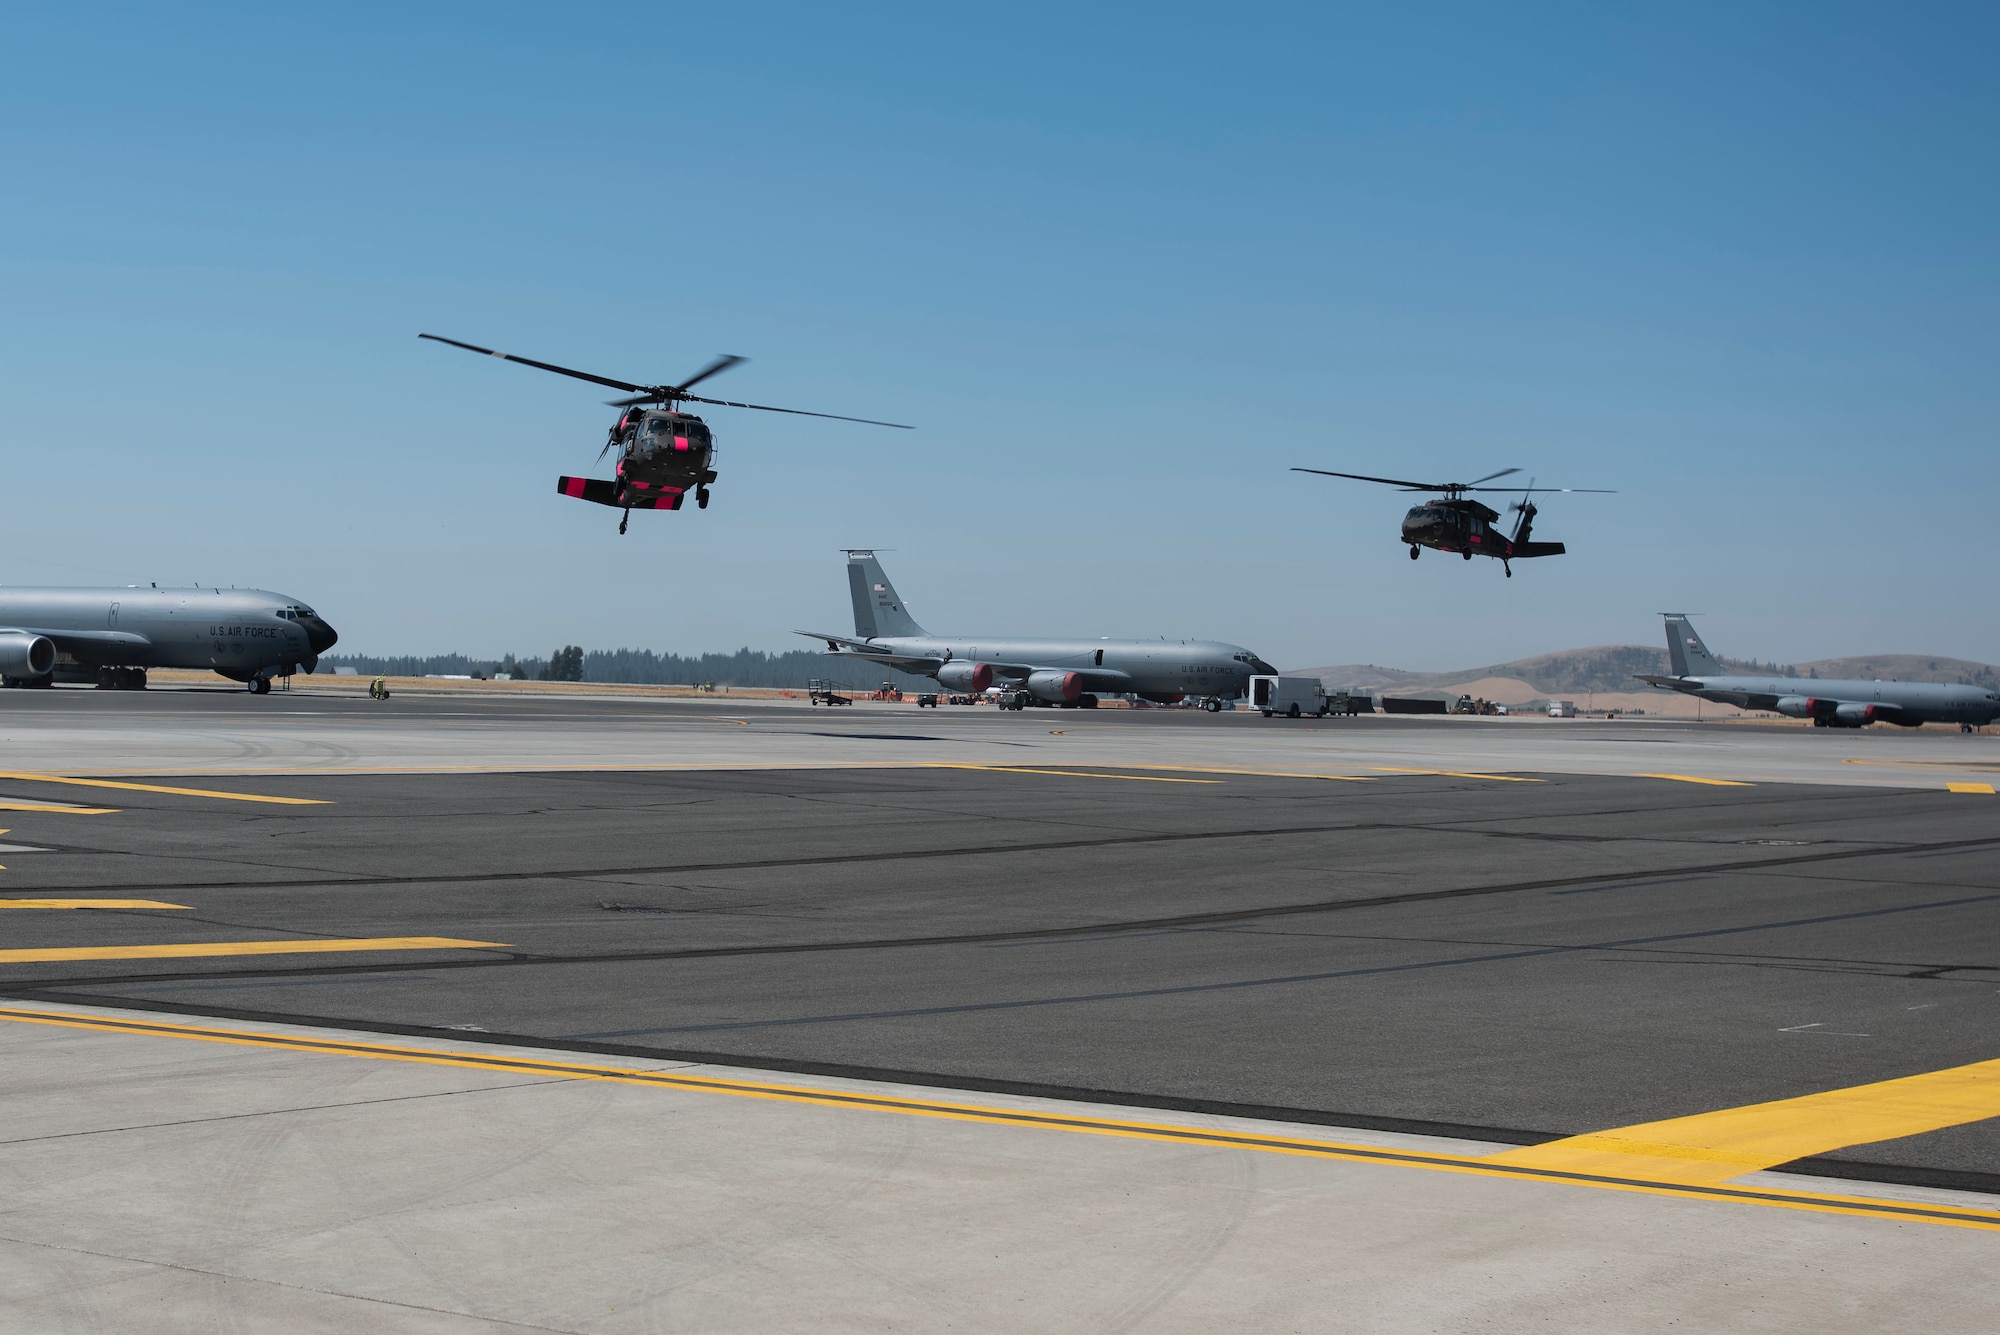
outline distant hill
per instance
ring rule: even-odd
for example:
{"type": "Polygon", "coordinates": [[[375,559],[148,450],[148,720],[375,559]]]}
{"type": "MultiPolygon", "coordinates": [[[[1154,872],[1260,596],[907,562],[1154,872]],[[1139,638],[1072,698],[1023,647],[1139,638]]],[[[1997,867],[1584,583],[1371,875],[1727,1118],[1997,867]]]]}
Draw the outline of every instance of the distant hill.
{"type": "MultiPolygon", "coordinates": [[[[1374,693],[1441,694],[1468,683],[1510,679],[1524,683],[1540,696],[1564,696],[1594,692],[1630,692],[1637,686],[1635,675],[1670,675],[1671,669],[1664,647],[1609,645],[1561,651],[1503,663],[1443,672],[1416,672],[1367,664],[1347,664],[1295,669],[1295,675],[1320,677],[1330,690],[1353,689],[1374,693]]],[[[1724,658],[1725,667],[1744,673],[1812,678],[1845,678],[1943,682],[1992,686],[2000,683],[2000,667],[1965,660],[1921,655],[1872,655],[1786,665],[1724,658]]]]}

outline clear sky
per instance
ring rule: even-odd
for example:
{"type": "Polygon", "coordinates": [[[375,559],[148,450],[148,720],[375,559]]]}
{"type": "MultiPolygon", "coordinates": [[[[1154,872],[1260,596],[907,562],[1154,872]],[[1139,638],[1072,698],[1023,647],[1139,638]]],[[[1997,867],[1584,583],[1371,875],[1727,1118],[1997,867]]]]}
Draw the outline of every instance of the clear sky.
{"type": "Polygon", "coordinates": [[[246,583],[310,600],[359,652],[545,653],[560,643],[682,651],[796,647],[790,629],[850,627],[839,547],[876,545],[917,617],[933,630],[1223,637],[1289,666],[1350,661],[1445,669],[1596,642],[1658,642],[1660,609],[1694,610],[1718,651],[1780,661],[1897,650],[2000,660],[1995,604],[1996,218],[2000,11],[1989,5],[867,6],[481,5],[12,6],[0,24],[0,446],[6,463],[8,583],[246,583]],[[557,473],[588,473],[611,415],[596,388],[416,340],[422,329],[635,381],[678,380],[723,351],[753,359],[710,385],[717,395],[919,424],[913,433],[714,408],[721,478],[708,512],[618,516],[553,494],[557,473]],[[1397,492],[1286,472],[1291,465],[1464,478],[1501,468],[1619,495],[1551,498],[1537,529],[1572,555],[1518,566],[1404,554],[1397,492]]]}

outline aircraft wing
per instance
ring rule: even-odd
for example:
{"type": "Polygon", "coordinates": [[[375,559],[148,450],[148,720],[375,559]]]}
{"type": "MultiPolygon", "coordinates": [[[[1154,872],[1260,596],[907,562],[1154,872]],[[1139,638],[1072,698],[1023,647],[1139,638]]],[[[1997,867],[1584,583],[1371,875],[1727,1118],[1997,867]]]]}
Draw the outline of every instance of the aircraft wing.
{"type": "Polygon", "coordinates": [[[829,653],[843,656],[858,657],[894,664],[940,665],[947,660],[933,655],[900,655],[887,652],[865,641],[835,634],[794,630],[794,634],[826,642],[829,653]]]}
{"type": "Polygon", "coordinates": [[[1693,684],[1679,677],[1651,675],[1645,674],[1634,674],[1637,679],[1656,687],[1684,691],[1693,689],[1693,684]]]}
{"type": "Polygon", "coordinates": [[[104,631],[84,631],[26,627],[0,627],[1,630],[44,637],[55,643],[59,650],[74,654],[80,648],[84,650],[118,647],[150,647],[151,641],[146,637],[132,632],[104,631]]]}
{"type": "MultiPolygon", "coordinates": [[[[1023,662],[1001,662],[983,658],[978,660],[990,668],[996,678],[1023,680],[1037,671],[1076,672],[1095,690],[1122,691],[1131,689],[1129,674],[1113,669],[1052,667],[1023,662]]],[[[935,655],[901,655],[885,652],[866,641],[829,633],[794,630],[796,634],[826,642],[829,652],[838,656],[862,658],[894,665],[912,665],[922,668],[937,668],[949,660],[935,655]]]]}

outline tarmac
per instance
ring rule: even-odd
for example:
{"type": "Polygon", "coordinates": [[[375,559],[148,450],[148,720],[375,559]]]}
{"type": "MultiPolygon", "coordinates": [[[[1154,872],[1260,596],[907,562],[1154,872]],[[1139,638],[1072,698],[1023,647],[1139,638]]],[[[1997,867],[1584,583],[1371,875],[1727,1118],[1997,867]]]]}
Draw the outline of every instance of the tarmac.
{"type": "Polygon", "coordinates": [[[1983,1330],[2000,1304],[2000,847],[1993,736],[1647,722],[1376,718],[1299,721],[1172,711],[1041,711],[644,700],[55,691],[0,695],[0,1034],[1,1330],[933,1330],[1983,1330]]]}

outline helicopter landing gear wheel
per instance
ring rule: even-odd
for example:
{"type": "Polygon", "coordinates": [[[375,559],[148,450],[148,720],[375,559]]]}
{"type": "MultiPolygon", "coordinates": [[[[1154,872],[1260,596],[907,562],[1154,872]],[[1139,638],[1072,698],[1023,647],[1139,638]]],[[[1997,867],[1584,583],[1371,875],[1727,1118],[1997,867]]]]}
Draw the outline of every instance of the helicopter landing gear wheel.
{"type": "Polygon", "coordinates": [[[1511,578],[1512,573],[1510,564],[1503,563],[1506,578],[1511,578]]]}
{"type": "Polygon", "coordinates": [[[629,522],[629,508],[621,512],[621,519],[618,530],[619,534],[622,535],[626,533],[629,522]]]}
{"type": "Polygon", "coordinates": [[[697,505],[699,509],[708,509],[710,494],[706,486],[697,487],[696,494],[697,505]]]}
{"type": "Polygon", "coordinates": [[[1470,561],[1473,554],[1468,547],[1468,549],[1462,549],[1461,554],[1463,560],[1470,561]]]}
{"type": "Polygon", "coordinates": [[[1420,549],[1417,545],[1411,545],[1409,551],[1409,556],[1412,561],[1419,559],[1420,549]]]}

